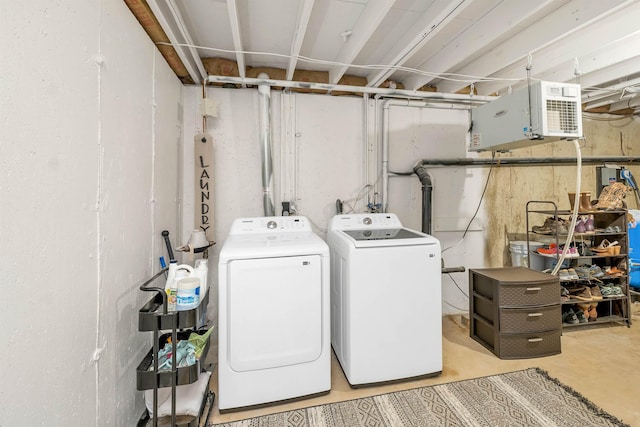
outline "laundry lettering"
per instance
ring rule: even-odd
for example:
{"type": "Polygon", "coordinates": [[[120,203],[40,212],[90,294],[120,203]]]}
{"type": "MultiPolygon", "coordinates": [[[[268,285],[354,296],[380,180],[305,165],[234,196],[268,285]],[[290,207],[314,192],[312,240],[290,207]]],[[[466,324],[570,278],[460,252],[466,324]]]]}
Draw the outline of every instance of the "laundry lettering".
{"type": "Polygon", "coordinates": [[[204,134],[196,135],[194,148],[195,180],[195,217],[196,227],[202,229],[207,235],[208,240],[213,240],[213,236],[209,235],[211,232],[206,233],[213,223],[212,213],[213,192],[212,177],[212,156],[213,152],[212,139],[209,135],[204,134]]]}

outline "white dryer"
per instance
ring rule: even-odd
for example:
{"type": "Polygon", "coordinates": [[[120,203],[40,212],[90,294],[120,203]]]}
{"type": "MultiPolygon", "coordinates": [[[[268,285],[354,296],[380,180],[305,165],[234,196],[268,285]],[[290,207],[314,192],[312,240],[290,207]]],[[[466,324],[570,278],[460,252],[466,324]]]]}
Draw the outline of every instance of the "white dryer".
{"type": "Polygon", "coordinates": [[[331,253],[331,294],[332,342],[333,348],[349,383],[354,386],[439,374],[442,370],[441,250],[439,241],[433,237],[423,233],[404,228],[396,215],[388,213],[339,215],[331,219],[327,239],[331,253]]]}
{"type": "Polygon", "coordinates": [[[329,248],[323,240],[312,232],[308,219],[300,216],[244,218],[235,220],[219,255],[219,323],[218,402],[221,410],[255,405],[326,392],[331,388],[331,366],[329,288],[329,248]]]}

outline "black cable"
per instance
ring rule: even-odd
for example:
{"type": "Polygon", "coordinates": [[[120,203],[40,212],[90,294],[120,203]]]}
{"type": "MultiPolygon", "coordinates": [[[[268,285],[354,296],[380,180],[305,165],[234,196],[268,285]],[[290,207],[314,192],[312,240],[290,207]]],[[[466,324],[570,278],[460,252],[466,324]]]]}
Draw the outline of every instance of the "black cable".
{"type": "Polygon", "coordinates": [[[496,151],[492,152],[492,161],[485,184],[481,197],[475,212],[468,224],[463,234],[461,239],[463,240],[465,237],[473,221],[477,215],[481,206],[484,197],[488,186],[489,181],[495,162],[495,152],[496,151]]]}
{"type": "Polygon", "coordinates": [[[459,290],[465,297],[469,298],[469,297],[460,287],[453,277],[450,273],[447,273],[447,274],[451,279],[454,283],[455,285],[459,290]]]}
{"type": "Polygon", "coordinates": [[[463,312],[468,312],[468,310],[466,309],[461,308],[452,304],[445,300],[443,300],[443,302],[451,307],[452,307],[463,312]]]}

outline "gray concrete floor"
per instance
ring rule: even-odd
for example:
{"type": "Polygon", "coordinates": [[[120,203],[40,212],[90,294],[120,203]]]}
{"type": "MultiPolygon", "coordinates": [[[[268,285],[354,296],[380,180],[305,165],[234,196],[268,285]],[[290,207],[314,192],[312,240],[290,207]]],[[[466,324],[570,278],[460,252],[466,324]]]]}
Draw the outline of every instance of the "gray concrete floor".
{"type": "MultiPolygon", "coordinates": [[[[550,375],[576,390],[601,408],[632,426],[640,426],[640,324],[640,314],[635,314],[632,327],[618,325],[564,329],[561,341],[562,353],[558,355],[524,360],[501,360],[477,342],[470,338],[466,318],[459,316],[447,316],[443,318],[443,373],[437,377],[382,386],[351,389],[334,355],[332,365],[332,388],[330,393],[322,396],[243,411],[220,414],[217,407],[217,398],[209,420],[214,423],[244,419],[261,415],[412,388],[432,385],[525,369],[531,367],[538,367],[548,371],[550,375]]],[[[217,376],[215,371],[211,385],[217,397],[217,376]]],[[[636,309],[640,303],[635,303],[636,309]]]]}

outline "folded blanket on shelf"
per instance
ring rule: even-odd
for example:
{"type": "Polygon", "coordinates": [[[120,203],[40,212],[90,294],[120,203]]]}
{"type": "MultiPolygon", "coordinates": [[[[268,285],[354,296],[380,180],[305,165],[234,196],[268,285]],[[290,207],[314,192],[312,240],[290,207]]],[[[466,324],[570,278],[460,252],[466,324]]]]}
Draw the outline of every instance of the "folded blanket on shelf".
{"type": "MultiPolygon", "coordinates": [[[[176,415],[199,416],[202,400],[207,390],[211,372],[201,372],[198,380],[193,383],[176,387],[176,415]]],[[[159,418],[167,416],[171,416],[171,387],[158,389],[158,414],[159,418]]],[[[153,417],[153,389],[144,391],[145,403],[150,416],[153,417]]]]}

